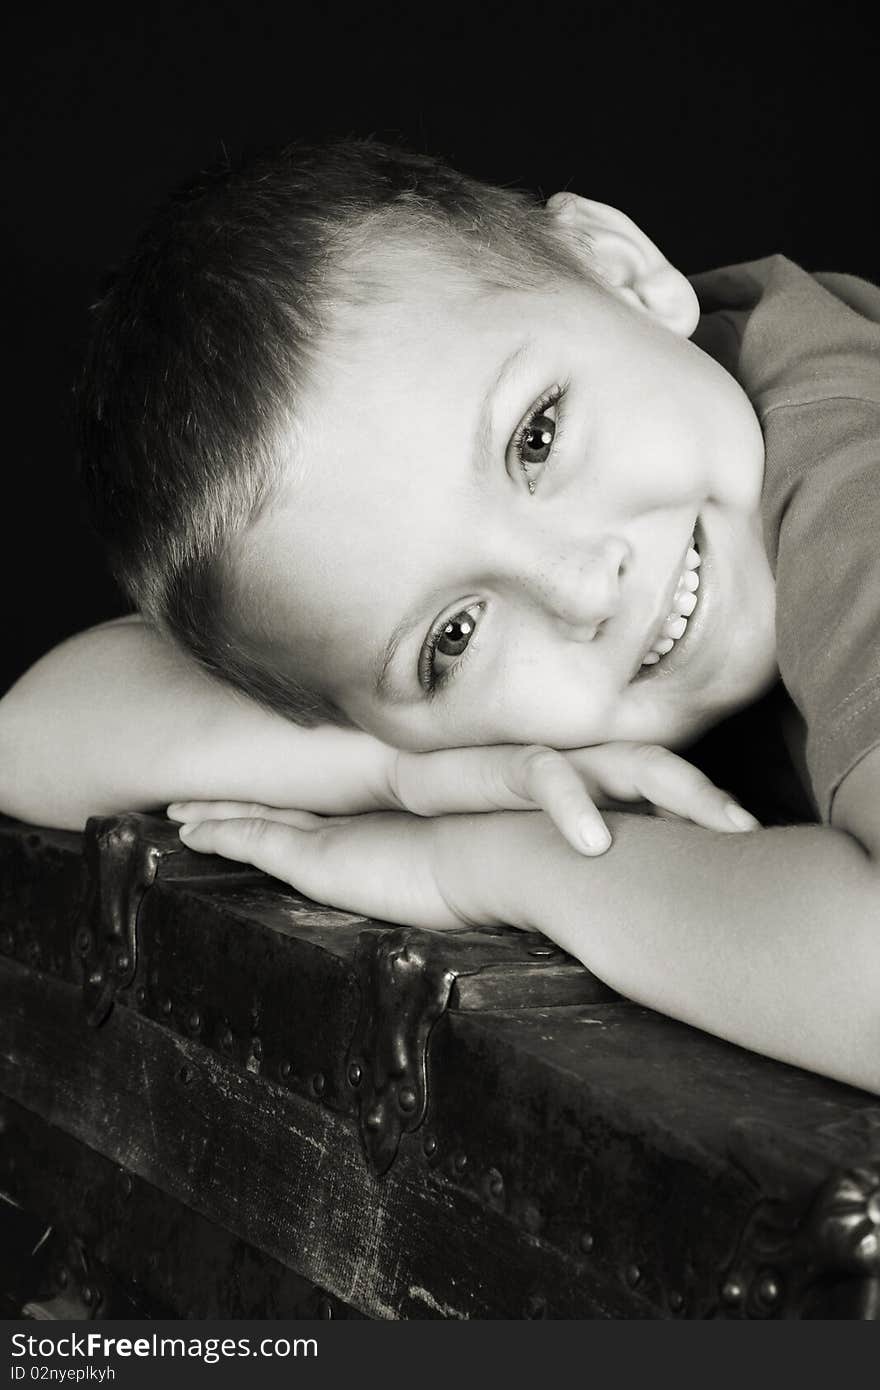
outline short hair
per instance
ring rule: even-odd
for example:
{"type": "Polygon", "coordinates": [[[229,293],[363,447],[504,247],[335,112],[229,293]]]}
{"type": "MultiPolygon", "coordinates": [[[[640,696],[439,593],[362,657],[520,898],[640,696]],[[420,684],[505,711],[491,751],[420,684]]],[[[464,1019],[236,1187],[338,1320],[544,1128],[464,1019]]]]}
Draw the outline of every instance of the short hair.
{"type": "Polygon", "coordinates": [[[277,495],[302,426],[309,392],[335,313],[379,291],[375,265],[388,269],[388,256],[369,261],[370,251],[425,242],[491,284],[525,288],[584,274],[584,262],[546,214],[540,199],[519,189],[492,186],[454,170],[439,159],[367,138],[344,138],[316,144],[296,143],[237,167],[226,165],[200,174],[154,215],[125,263],[108,277],[92,310],[91,332],[77,393],[78,457],[92,524],[104,543],[112,574],[144,618],[182,646],[207,670],[270,709],[301,724],[352,723],[330,698],[269,665],[237,600],[230,548],[277,495]]]}

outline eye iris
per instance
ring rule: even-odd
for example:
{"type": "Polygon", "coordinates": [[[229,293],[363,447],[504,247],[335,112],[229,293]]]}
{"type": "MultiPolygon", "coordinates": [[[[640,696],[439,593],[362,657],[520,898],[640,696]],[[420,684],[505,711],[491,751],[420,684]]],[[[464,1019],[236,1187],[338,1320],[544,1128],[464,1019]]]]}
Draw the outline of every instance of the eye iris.
{"type": "Polygon", "coordinates": [[[524,461],[531,463],[542,463],[547,461],[547,453],[552,445],[555,436],[556,424],[549,416],[542,414],[535,417],[524,432],[522,443],[524,461]],[[543,456],[536,458],[526,457],[530,451],[543,456]]]}
{"type": "Polygon", "coordinates": [[[456,616],[445,625],[437,641],[436,650],[444,656],[456,656],[461,654],[466,647],[473,633],[475,625],[474,619],[465,613],[456,616]]]}

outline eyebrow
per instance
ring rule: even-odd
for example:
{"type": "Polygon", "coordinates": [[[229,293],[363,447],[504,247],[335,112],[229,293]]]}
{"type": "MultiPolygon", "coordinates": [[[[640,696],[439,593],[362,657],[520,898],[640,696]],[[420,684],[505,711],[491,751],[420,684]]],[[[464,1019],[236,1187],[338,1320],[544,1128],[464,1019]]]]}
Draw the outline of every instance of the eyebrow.
{"type": "MultiPolygon", "coordinates": [[[[477,477],[484,477],[492,465],[493,425],[494,404],[498,394],[521,368],[532,352],[534,341],[527,338],[504,360],[482,401],[474,435],[471,468],[477,477]]],[[[383,651],[372,665],[375,672],[374,695],[389,703],[403,703],[409,696],[394,685],[391,668],[400,644],[423,619],[424,600],[416,611],[412,611],[395,626],[383,651]]]]}

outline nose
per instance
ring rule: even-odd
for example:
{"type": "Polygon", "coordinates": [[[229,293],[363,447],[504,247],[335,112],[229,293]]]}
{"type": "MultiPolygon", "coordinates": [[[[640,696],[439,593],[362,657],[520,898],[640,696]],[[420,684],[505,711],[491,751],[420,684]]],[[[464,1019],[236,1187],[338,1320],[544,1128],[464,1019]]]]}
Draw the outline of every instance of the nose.
{"type": "Polygon", "coordinates": [[[610,536],[579,543],[575,541],[561,555],[557,549],[544,554],[529,574],[522,576],[531,601],[539,606],[574,640],[591,641],[604,623],[618,612],[621,604],[622,584],[631,556],[630,546],[622,537],[610,536]]]}

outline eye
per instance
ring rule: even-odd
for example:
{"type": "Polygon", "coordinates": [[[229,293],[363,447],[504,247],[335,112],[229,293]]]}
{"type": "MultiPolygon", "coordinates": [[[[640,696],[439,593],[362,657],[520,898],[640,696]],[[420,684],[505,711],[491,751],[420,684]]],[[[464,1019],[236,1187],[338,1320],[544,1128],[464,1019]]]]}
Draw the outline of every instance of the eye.
{"type": "Polygon", "coordinates": [[[511,441],[510,449],[517,467],[525,476],[529,492],[534,493],[539,475],[549,460],[560,435],[560,405],[566,389],[557,385],[543,395],[517,428],[511,441]]]}
{"type": "Polygon", "coordinates": [[[431,630],[420,655],[418,671],[420,683],[429,694],[441,684],[467,649],[477,627],[482,604],[473,603],[444,618],[431,630]]]}

